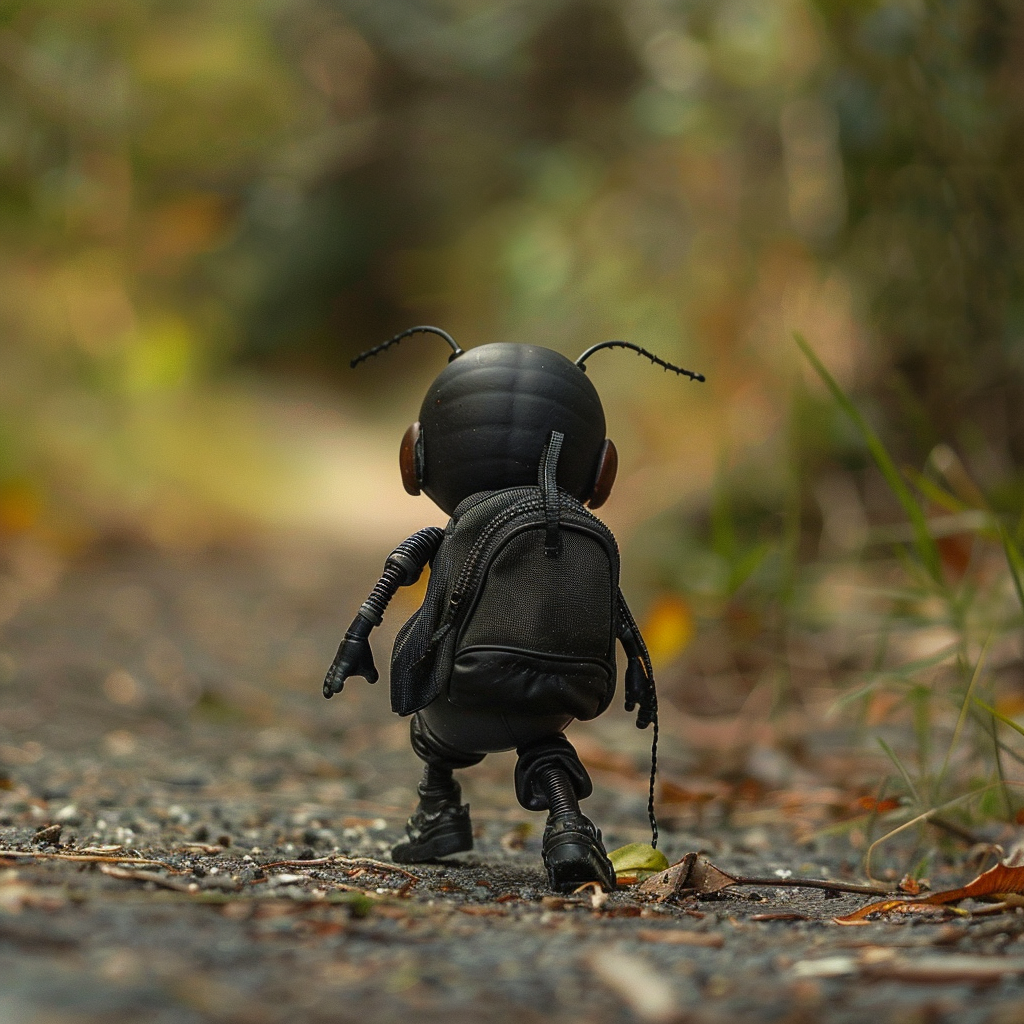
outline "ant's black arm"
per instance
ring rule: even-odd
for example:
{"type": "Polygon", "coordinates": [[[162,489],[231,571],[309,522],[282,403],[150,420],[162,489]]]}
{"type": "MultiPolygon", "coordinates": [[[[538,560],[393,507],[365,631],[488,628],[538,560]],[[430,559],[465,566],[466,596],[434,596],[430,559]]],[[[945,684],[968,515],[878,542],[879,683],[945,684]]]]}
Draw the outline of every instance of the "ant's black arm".
{"type": "Polygon", "coordinates": [[[620,591],[618,596],[619,614],[618,637],[627,656],[627,665],[625,675],[625,711],[630,712],[638,707],[636,723],[638,728],[645,729],[657,716],[657,699],[653,669],[644,640],[620,591]]]}
{"type": "Polygon", "coordinates": [[[424,567],[432,560],[444,536],[444,531],[437,527],[427,527],[404,541],[388,556],[380,579],[367,599],[362,605],[344,637],[323,684],[324,697],[329,698],[342,690],[346,679],[354,675],[360,675],[370,683],[375,683],[379,677],[373,658],[368,638],[373,628],[382,622],[383,614],[399,587],[410,585],[418,580],[424,567]]]}
{"type": "Polygon", "coordinates": [[[618,593],[618,637],[627,655],[627,666],[625,676],[625,710],[630,713],[637,706],[636,726],[643,730],[653,723],[648,809],[652,832],[652,846],[657,847],[658,829],[655,811],[655,788],[657,769],[657,754],[659,733],[658,704],[653,669],[648,650],[620,589],[618,593]]]}

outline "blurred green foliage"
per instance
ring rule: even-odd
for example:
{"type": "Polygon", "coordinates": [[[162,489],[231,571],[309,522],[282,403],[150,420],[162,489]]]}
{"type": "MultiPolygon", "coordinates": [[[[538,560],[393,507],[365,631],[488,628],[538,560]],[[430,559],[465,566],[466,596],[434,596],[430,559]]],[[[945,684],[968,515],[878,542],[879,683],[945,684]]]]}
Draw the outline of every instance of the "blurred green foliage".
{"type": "Polygon", "coordinates": [[[601,369],[600,387],[618,413],[631,462],[675,483],[642,514],[665,513],[685,532],[672,507],[721,466],[700,544],[725,563],[724,593],[775,561],[760,554],[766,536],[787,531],[797,554],[813,554],[816,534],[828,530],[815,482],[843,480],[869,520],[897,512],[855,430],[799,364],[789,334],[799,329],[901,459],[920,467],[939,440],[955,445],[999,511],[1024,504],[1022,213],[1024,206],[1024,13],[1008,0],[562,0],[558,2],[274,0],[195,3],[11,0],[0,11],[0,330],[0,470],[11,525],[31,505],[74,508],[123,501],[128,520],[170,479],[185,480],[206,456],[205,488],[244,489],[245,412],[225,413],[210,389],[256,370],[264,381],[304,379],[340,385],[372,407],[409,403],[438,357],[423,339],[349,377],[351,355],[415,321],[440,322],[468,345],[499,339],[545,343],[573,355],[596,340],[623,335],[708,374],[712,383],[696,398],[646,376],[601,369]],[[748,525],[732,536],[723,501],[748,525]]]}

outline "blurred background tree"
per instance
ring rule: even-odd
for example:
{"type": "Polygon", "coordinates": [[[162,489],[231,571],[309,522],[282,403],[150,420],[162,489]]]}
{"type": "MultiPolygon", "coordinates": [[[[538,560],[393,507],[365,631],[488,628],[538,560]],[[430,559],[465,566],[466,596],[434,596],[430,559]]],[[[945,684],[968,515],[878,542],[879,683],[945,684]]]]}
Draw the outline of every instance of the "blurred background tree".
{"type": "MultiPolygon", "coordinates": [[[[0,464],[4,529],[125,529],[152,537],[192,539],[268,515],[291,523],[327,473],[332,505],[352,505],[361,489],[345,479],[375,463],[381,424],[407,420],[439,358],[422,340],[349,376],[350,356],[415,321],[441,322],[468,346],[498,339],[544,343],[573,356],[598,339],[625,336],[709,374],[709,386],[688,389],[609,359],[594,370],[632,475],[620,527],[668,514],[668,532],[686,534],[678,511],[704,507],[714,473],[724,473],[743,552],[796,508],[812,554],[840,488],[853,519],[893,505],[864,475],[864,448],[817,385],[804,383],[790,332],[801,329],[836,375],[885,426],[898,455],[919,466],[939,440],[955,445],[1001,508],[1021,507],[1024,446],[1022,227],[1024,14],[1007,0],[541,0],[392,3],[354,0],[218,0],[202,3],[10,0],[0,13],[0,260],[3,266],[0,464]],[[353,471],[352,449],[365,442],[372,456],[353,471]]],[[[381,475],[391,474],[391,435],[380,441],[381,475]]]]}

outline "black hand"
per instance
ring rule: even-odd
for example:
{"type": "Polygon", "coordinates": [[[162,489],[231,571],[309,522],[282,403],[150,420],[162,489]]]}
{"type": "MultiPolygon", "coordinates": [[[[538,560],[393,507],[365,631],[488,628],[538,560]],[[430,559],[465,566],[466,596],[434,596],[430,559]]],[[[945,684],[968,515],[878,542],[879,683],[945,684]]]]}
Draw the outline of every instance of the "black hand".
{"type": "Polygon", "coordinates": [[[349,632],[342,642],[324,681],[323,692],[325,697],[329,698],[343,689],[345,680],[354,675],[362,676],[371,684],[378,680],[379,674],[375,666],[369,642],[365,637],[352,636],[349,632]]]}
{"type": "Polygon", "coordinates": [[[650,699],[646,699],[640,703],[635,725],[639,729],[646,729],[654,720],[656,713],[656,703],[650,699]]]}
{"type": "Polygon", "coordinates": [[[625,710],[630,713],[638,704],[642,705],[649,689],[649,682],[639,658],[630,658],[627,664],[624,689],[625,703],[625,710]]]}

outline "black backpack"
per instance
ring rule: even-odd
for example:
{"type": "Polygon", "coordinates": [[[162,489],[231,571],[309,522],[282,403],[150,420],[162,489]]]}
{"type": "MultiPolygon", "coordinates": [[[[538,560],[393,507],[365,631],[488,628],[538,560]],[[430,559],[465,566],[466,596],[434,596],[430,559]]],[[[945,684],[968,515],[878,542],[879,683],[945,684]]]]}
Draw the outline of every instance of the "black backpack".
{"type": "Polygon", "coordinates": [[[423,605],[400,630],[394,648],[391,671],[393,709],[403,715],[421,709],[442,692],[456,705],[469,709],[536,715],[566,714],[585,721],[601,714],[612,701],[616,679],[615,642],[620,629],[619,554],[612,531],[577,500],[554,485],[560,436],[555,434],[541,461],[539,484],[471,495],[456,509],[435,556],[423,605]]]}

